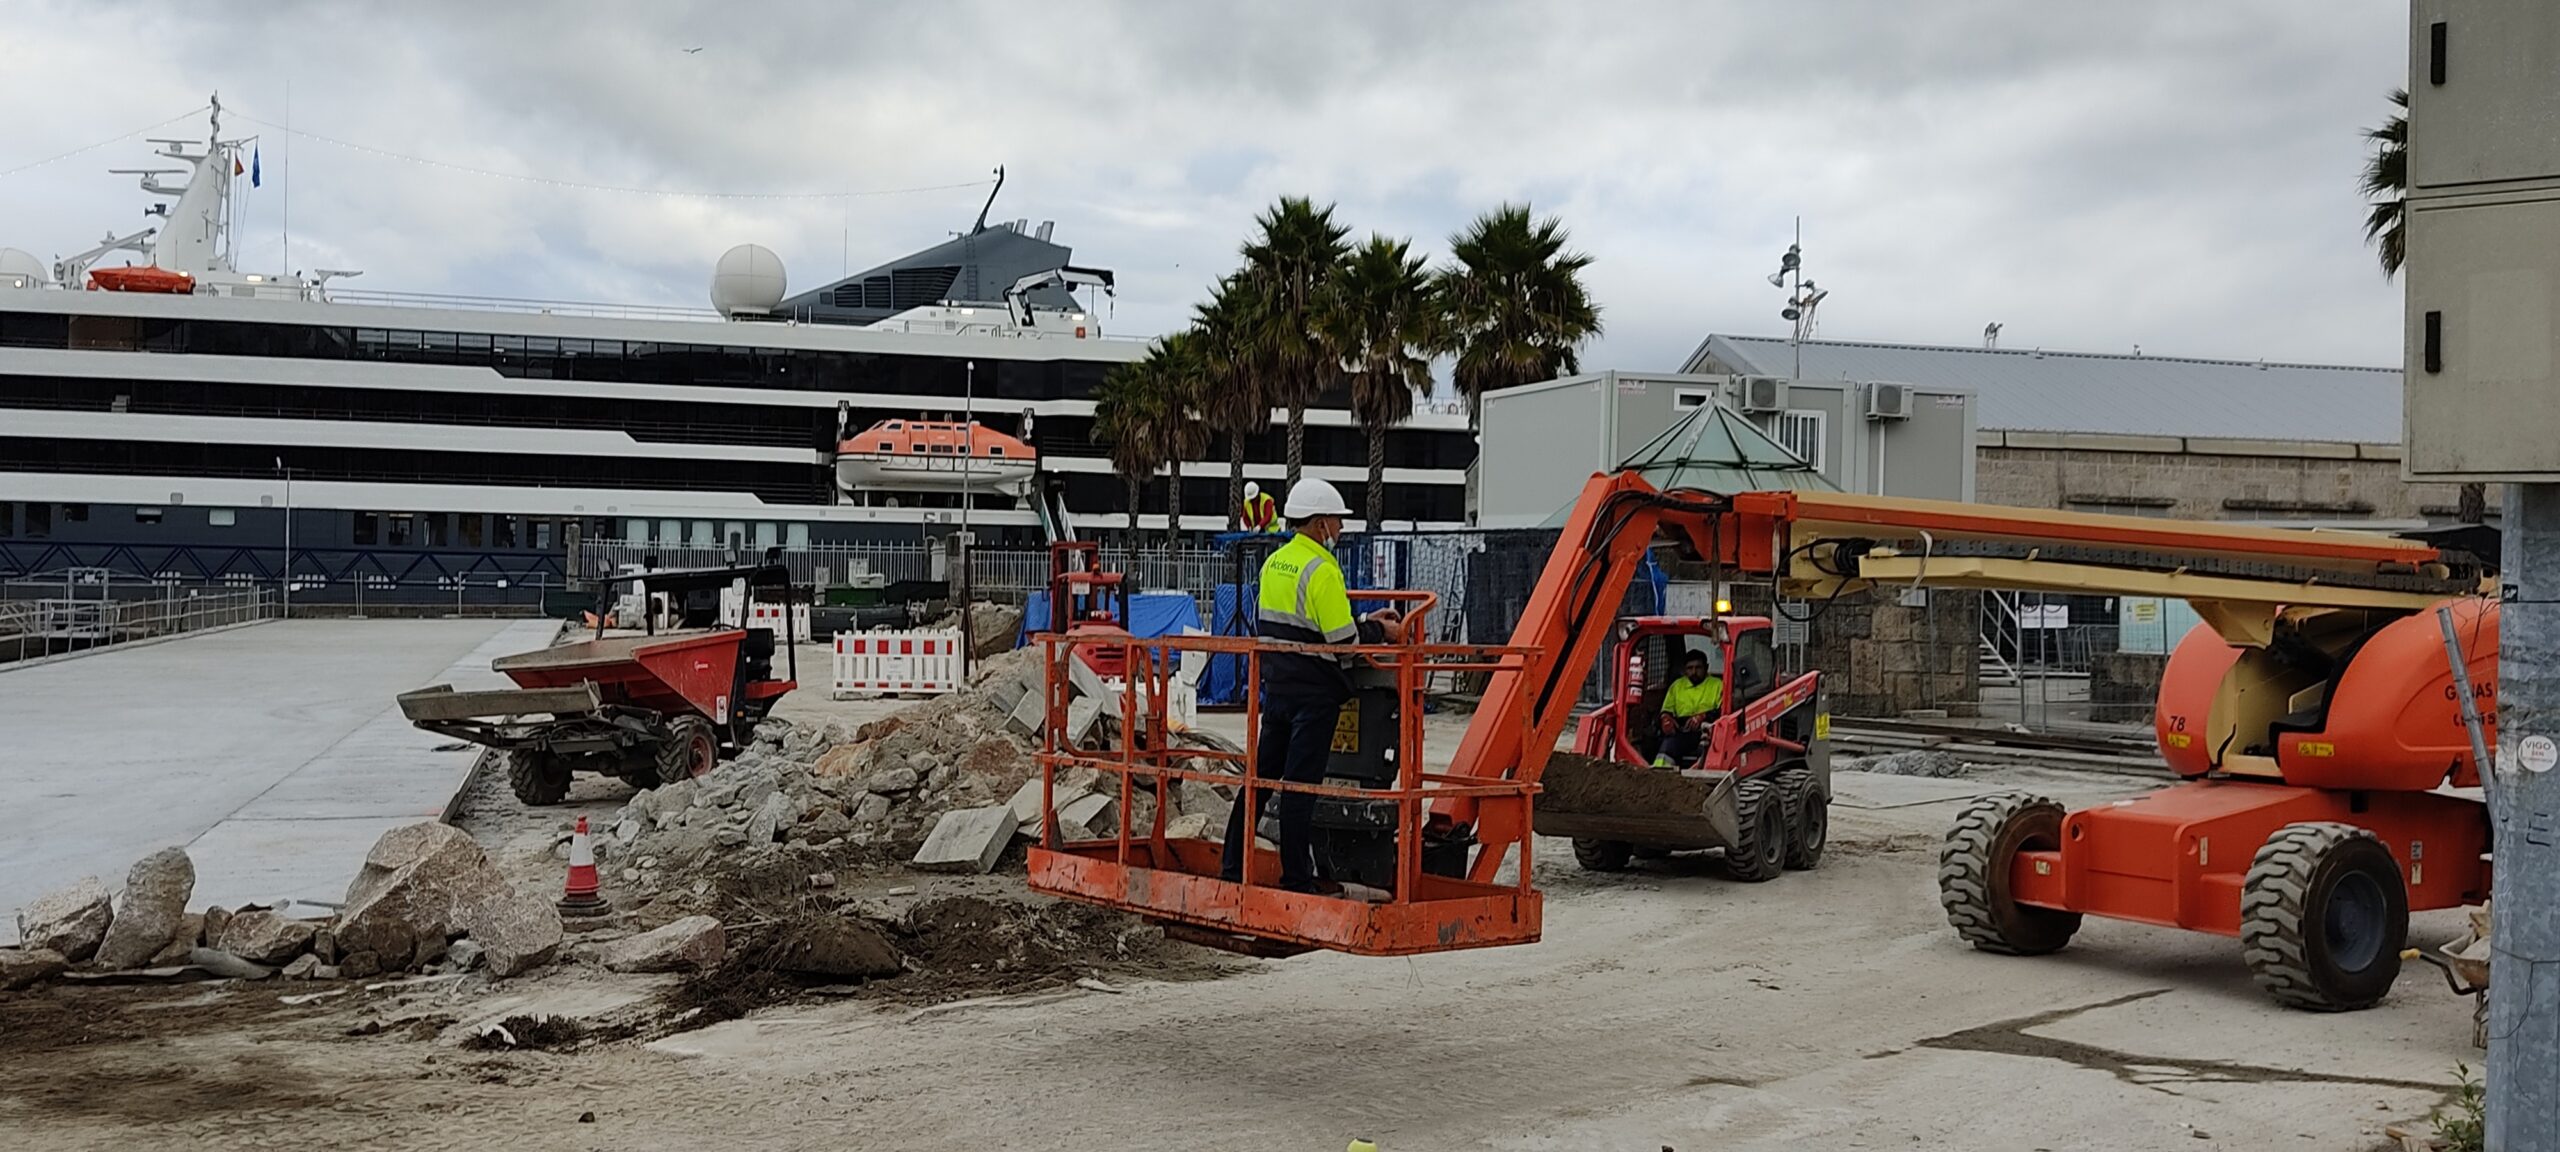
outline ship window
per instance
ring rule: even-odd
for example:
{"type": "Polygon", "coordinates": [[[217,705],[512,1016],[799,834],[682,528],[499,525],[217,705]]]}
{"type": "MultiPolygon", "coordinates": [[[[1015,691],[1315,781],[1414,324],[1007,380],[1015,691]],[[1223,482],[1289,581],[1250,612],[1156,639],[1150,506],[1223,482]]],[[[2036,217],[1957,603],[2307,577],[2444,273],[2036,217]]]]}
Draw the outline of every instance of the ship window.
{"type": "Polygon", "coordinates": [[[208,525],[212,527],[229,527],[236,525],[236,510],[223,508],[208,509],[208,525]]]}
{"type": "Polygon", "coordinates": [[[521,354],[525,349],[525,338],[521,336],[500,334],[492,337],[492,344],[496,351],[503,354],[521,354]]]}
{"type": "Polygon", "coordinates": [[[492,519],[492,546],[499,548],[513,548],[517,546],[519,517],[509,515],[494,515],[492,519]]]}
{"type": "Polygon", "coordinates": [[[421,544],[428,547],[441,547],[446,544],[447,528],[445,515],[441,513],[420,515],[420,519],[423,529],[421,544]]]}
{"type": "Polygon", "coordinates": [[[895,431],[903,430],[905,426],[902,422],[892,421],[887,426],[888,430],[895,431]]]}
{"type": "Polygon", "coordinates": [[[809,525],[802,523],[786,525],[785,546],[794,550],[803,550],[808,548],[810,544],[809,525]]]}
{"type": "Polygon", "coordinates": [[[379,516],[370,512],[355,512],[353,516],[353,542],[360,545],[372,545],[379,542],[379,516]]]}
{"type": "Polygon", "coordinates": [[[671,545],[681,543],[683,534],[683,521],[670,519],[659,521],[657,542],[671,545]]]}
{"type": "Polygon", "coordinates": [[[483,546],[485,532],[483,515],[476,513],[463,513],[458,516],[458,539],[464,547],[476,549],[483,546]]]}
{"type": "Polygon", "coordinates": [[[883,440],[878,442],[877,449],[884,452],[894,451],[894,442],[889,440],[883,440]]]}
{"type": "Polygon", "coordinates": [[[649,542],[648,533],[651,526],[649,521],[643,518],[633,517],[626,522],[625,533],[625,542],[632,544],[645,544],[649,542]]]}
{"type": "Polygon", "coordinates": [[[988,455],[992,457],[1002,457],[1006,454],[1003,446],[999,445],[990,445],[988,448],[988,455]]]}
{"type": "Polygon", "coordinates": [[[543,518],[529,521],[528,538],[529,546],[537,550],[548,551],[554,547],[554,520],[543,518]]]}
{"type": "Polygon", "coordinates": [[[134,511],[134,518],[136,523],[145,524],[160,524],[163,520],[163,509],[155,507],[137,507],[134,511]]]}
{"type": "Polygon", "coordinates": [[[780,525],[770,522],[760,522],[755,525],[756,546],[760,548],[774,547],[780,543],[780,525]]]}
{"type": "Polygon", "coordinates": [[[86,522],[89,518],[89,504],[65,504],[64,509],[64,519],[68,522],[86,522]]]}
{"type": "Polygon", "coordinates": [[[867,279],[862,285],[863,299],[863,306],[874,309],[891,309],[893,300],[890,278],[886,276],[875,276],[867,279]]]}
{"type": "Polygon", "coordinates": [[[459,347],[462,352],[479,355],[486,355],[492,348],[492,338],[489,334],[464,333],[459,336],[459,347]]]}
{"type": "Polygon", "coordinates": [[[693,521],[688,543],[698,546],[710,546],[716,543],[715,532],[713,522],[706,520],[693,521]]]}
{"type": "Polygon", "coordinates": [[[385,543],[391,546],[406,546],[412,543],[415,533],[415,518],[409,514],[389,514],[386,519],[385,543]]]}
{"type": "Polygon", "coordinates": [[[15,504],[11,502],[0,501],[0,537],[6,537],[14,534],[15,504]]]}
{"type": "Polygon", "coordinates": [[[723,544],[732,550],[743,547],[746,537],[745,525],[741,522],[726,522],[723,527],[723,544]]]}
{"type": "Polygon", "coordinates": [[[30,538],[43,538],[49,536],[52,517],[52,505],[45,503],[29,503],[26,508],[26,526],[25,535],[30,538]]]}

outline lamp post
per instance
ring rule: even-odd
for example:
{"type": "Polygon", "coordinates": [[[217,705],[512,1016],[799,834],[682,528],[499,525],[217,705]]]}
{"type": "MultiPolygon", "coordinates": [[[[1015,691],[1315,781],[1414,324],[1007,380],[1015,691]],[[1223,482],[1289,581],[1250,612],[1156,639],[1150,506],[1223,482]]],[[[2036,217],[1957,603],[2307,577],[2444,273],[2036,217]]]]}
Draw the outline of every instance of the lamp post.
{"type": "Polygon", "coordinates": [[[280,570],[281,580],[281,617],[290,618],[292,522],[293,506],[290,468],[284,466],[279,455],[275,460],[275,467],[283,477],[284,495],[283,562],[280,570]]]}
{"type": "Polygon", "coordinates": [[[959,611],[961,638],[960,664],[963,677],[971,668],[974,643],[972,622],[973,586],[972,575],[974,543],[971,527],[972,477],[974,462],[974,360],[964,361],[964,440],[962,465],[962,486],[959,611]]]}
{"type": "Polygon", "coordinates": [[[1814,331],[1817,308],[1829,294],[1803,275],[1801,248],[1801,217],[1796,217],[1794,240],[1782,255],[1779,269],[1767,277],[1769,284],[1788,291],[1788,299],[1780,314],[1792,324],[1790,340],[1793,362],[1790,379],[1801,379],[1801,345],[1814,331]]]}

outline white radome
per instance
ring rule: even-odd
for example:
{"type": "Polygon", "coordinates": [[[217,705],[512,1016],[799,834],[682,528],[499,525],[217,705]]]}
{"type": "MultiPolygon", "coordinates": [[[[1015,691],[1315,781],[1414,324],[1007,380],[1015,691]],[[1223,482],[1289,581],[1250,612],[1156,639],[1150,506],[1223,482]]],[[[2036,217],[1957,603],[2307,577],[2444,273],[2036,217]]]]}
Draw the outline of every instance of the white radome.
{"type": "Polygon", "coordinates": [[[769,249],[757,244],[744,244],[732,248],[721,256],[715,268],[710,288],[712,305],[724,316],[768,313],[784,298],[786,286],[785,270],[779,257],[769,249]]]}
{"type": "Polygon", "coordinates": [[[50,273],[45,263],[31,253],[13,248],[0,248],[0,288],[37,288],[50,283],[50,273]]]}

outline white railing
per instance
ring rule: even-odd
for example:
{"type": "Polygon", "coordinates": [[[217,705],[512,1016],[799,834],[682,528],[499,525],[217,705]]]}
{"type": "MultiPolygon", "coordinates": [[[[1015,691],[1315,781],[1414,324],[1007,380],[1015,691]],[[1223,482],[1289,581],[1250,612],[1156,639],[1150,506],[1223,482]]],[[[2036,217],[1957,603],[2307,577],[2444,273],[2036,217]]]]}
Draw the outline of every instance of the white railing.
{"type": "Polygon", "coordinates": [[[166,596],[116,599],[50,596],[0,600],[0,669],[111,646],[276,618],[280,615],[280,599],[274,590],[258,588],[185,591],[169,585],[166,596]]]}

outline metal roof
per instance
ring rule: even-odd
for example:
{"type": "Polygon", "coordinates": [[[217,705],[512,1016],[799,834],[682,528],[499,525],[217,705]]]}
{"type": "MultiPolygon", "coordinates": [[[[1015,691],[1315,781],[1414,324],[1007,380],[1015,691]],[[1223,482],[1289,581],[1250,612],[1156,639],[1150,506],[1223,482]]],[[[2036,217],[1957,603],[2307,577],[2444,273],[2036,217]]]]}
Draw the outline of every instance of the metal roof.
{"type": "MultiPolygon", "coordinates": [[[[1740,415],[1717,403],[1702,404],[1619,463],[1619,471],[1636,471],[1658,490],[1691,489],[1722,494],[1756,491],[1839,491],[1834,483],[1740,415]]],[[[1541,526],[1561,528],[1574,508],[1570,499],[1541,526]]]]}
{"type": "MultiPolygon", "coordinates": [[[[1808,341],[1802,347],[1802,379],[1900,383],[1971,390],[1976,396],[1978,425],[1981,429],[2398,444],[2402,434],[2402,373],[2396,369],[2029,350],[1808,341]]],[[[1710,335],[1685,364],[1684,371],[1786,376],[1792,373],[1794,350],[1785,338],[1710,335]]]]}

